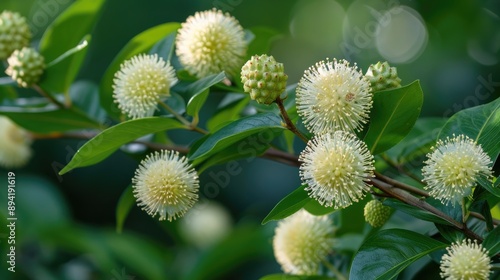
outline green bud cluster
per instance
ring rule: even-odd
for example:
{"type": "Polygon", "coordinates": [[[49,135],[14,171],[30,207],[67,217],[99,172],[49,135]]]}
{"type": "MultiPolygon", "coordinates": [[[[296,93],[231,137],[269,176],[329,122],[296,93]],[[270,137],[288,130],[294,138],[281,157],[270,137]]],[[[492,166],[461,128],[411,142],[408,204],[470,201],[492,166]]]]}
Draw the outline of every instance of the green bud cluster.
{"type": "Polygon", "coordinates": [[[28,46],[31,38],[31,33],[28,25],[25,18],[18,13],[9,11],[3,11],[0,15],[0,60],[7,59],[16,49],[20,49],[24,47],[28,46]]]}
{"type": "Polygon", "coordinates": [[[284,72],[284,64],[276,62],[273,56],[261,55],[259,56],[252,56],[252,58],[246,62],[241,71],[241,80],[244,86],[244,91],[250,94],[251,98],[261,104],[270,104],[276,100],[285,90],[288,77],[284,72]]]}
{"type": "Polygon", "coordinates": [[[45,68],[44,57],[40,55],[37,51],[31,48],[24,47],[20,50],[15,50],[12,54],[8,59],[8,63],[9,65],[5,72],[22,87],[29,87],[38,82],[43,73],[45,68]]]}
{"type": "Polygon", "coordinates": [[[366,204],[364,208],[364,215],[366,222],[367,222],[374,227],[379,227],[383,226],[390,217],[391,213],[391,208],[387,206],[385,206],[378,200],[372,200],[366,204]]]}
{"type": "Polygon", "coordinates": [[[373,92],[389,89],[401,87],[401,80],[398,76],[396,67],[392,67],[386,62],[378,62],[378,63],[370,65],[365,76],[369,79],[371,86],[373,92]]]}

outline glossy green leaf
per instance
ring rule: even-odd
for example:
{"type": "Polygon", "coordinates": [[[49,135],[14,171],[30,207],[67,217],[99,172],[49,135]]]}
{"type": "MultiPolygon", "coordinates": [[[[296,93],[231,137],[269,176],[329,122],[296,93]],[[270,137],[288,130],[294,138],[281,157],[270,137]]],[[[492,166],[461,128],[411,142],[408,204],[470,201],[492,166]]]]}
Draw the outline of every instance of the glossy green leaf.
{"type": "Polygon", "coordinates": [[[191,156],[189,160],[203,159],[207,158],[233,144],[251,135],[256,134],[261,138],[273,137],[277,133],[284,130],[284,128],[281,124],[281,119],[276,115],[272,113],[266,113],[262,114],[258,114],[243,118],[233,122],[225,126],[208,137],[191,156]]]}
{"type": "Polygon", "coordinates": [[[73,130],[95,128],[100,129],[101,125],[97,122],[91,119],[81,112],[76,109],[59,109],[52,106],[42,108],[30,108],[8,107],[0,107],[0,115],[4,115],[10,118],[19,125],[24,128],[33,132],[41,134],[45,134],[57,132],[63,132],[73,130]]]}
{"type": "Polygon", "coordinates": [[[90,140],[81,147],[66,166],[59,172],[60,176],[76,168],[95,164],[103,160],[119,149],[122,145],[130,142],[138,138],[148,134],[171,129],[179,129],[185,127],[180,123],[173,119],[157,117],[152,117],[146,118],[132,120],[118,124],[105,130],[90,140]]]}
{"type": "Polygon", "coordinates": [[[313,199],[308,196],[307,190],[306,192],[304,188],[307,186],[302,185],[284,198],[280,201],[278,203],[263,220],[261,224],[265,224],[270,221],[283,219],[293,214],[298,211],[313,199]]]}
{"type": "Polygon", "coordinates": [[[399,229],[390,229],[386,230],[382,230],[368,237],[355,256],[352,265],[349,279],[375,279],[379,280],[386,279],[395,279],[403,269],[422,257],[435,251],[446,247],[447,245],[431,238],[411,231],[399,229]]]}
{"type": "Polygon", "coordinates": [[[338,278],[333,278],[322,276],[309,276],[299,275],[279,274],[271,274],[273,275],[268,275],[261,278],[258,280],[331,280],[336,279],[338,278]]]}
{"type": "Polygon", "coordinates": [[[488,252],[490,256],[494,256],[500,253],[500,228],[498,225],[494,230],[488,233],[482,244],[482,245],[488,252]]]}
{"type": "Polygon", "coordinates": [[[493,162],[495,162],[500,152],[500,145],[498,141],[500,138],[500,98],[497,99],[487,104],[470,108],[460,111],[451,117],[444,126],[439,134],[438,139],[444,139],[447,137],[453,137],[453,134],[458,135],[463,134],[468,136],[476,141],[481,145],[483,149],[491,158],[493,162]]]}
{"type": "Polygon", "coordinates": [[[423,102],[423,93],[418,80],[408,85],[400,88],[378,92],[375,93],[373,99],[373,106],[370,116],[370,125],[364,139],[372,154],[378,154],[389,149],[401,141],[411,130],[419,116],[423,102]]]}
{"type": "Polygon", "coordinates": [[[116,208],[116,231],[121,234],[123,227],[124,223],[130,211],[134,204],[135,200],[133,193],[133,189],[131,185],[124,190],[124,191],[120,197],[116,208]]]}
{"type": "Polygon", "coordinates": [[[117,107],[113,100],[113,91],[112,87],[114,75],[120,69],[120,65],[126,60],[138,54],[147,52],[149,50],[160,40],[175,31],[180,27],[180,23],[166,23],[151,28],[133,37],[127,44],[118,54],[107,69],[101,81],[100,89],[101,99],[101,106],[112,116],[118,118],[120,110],[117,107]]]}
{"type": "Polygon", "coordinates": [[[224,80],[226,76],[224,72],[208,76],[195,82],[191,84],[187,87],[187,93],[190,97],[187,106],[186,111],[188,115],[193,116],[197,118],[198,113],[205,102],[208,96],[210,87],[224,80]]]}
{"type": "MultiPolygon", "coordinates": [[[[100,14],[101,8],[105,0],[81,0],[75,2],[62,13],[58,17],[48,28],[43,35],[40,42],[40,52],[44,57],[47,63],[51,62],[81,43],[83,38],[92,31],[96,21],[100,14]]],[[[48,68],[40,85],[45,89],[52,92],[66,92],[75,78],[79,71],[80,66],[85,56],[86,49],[75,54],[48,68]]]]}

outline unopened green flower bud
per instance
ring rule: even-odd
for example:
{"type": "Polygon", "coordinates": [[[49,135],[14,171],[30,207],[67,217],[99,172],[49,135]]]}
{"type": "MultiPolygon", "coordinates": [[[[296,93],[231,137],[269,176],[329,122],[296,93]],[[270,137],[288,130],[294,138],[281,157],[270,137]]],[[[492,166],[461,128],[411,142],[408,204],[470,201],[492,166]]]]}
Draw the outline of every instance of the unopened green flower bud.
{"type": "Polygon", "coordinates": [[[387,206],[385,206],[378,200],[372,200],[365,205],[364,210],[364,215],[366,222],[367,222],[374,227],[379,227],[383,226],[390,217],[391,213],[391,208],[387,206]]]}
{"type": "Polygon", "coordinates": [[[401,80],[398,76],[396,67],[392,67],[386,62],[378,62],[378,63],[370,65],[365,76],[369,79],[373,92],[389,89],[401,87],[401,80]]]}
{"type": "Polygon", "coordinates": [[[8,63],[9,65],[5,72],[22,87],[29,87],[38,82],[43,73],[45,68],[44,57],[40,55],[37,51],[31,48],[24,47],[23,49],[14,51],[8,59],[8,63]]]}
{"type": "Polygon", "coordinates": [[[11,55],[14,50],[24,48],[22,47],[28,46],[31,37],[31,33],[28,25],[25,18],[18,13],[9,11],[3,11],[0,15],[0,60],[6,59],[11,55]]]}
{"type": "Polygon", "coordinates": [[[252,58],[246,62],[241,71],[241,80],[244,85],[244,91],[250,94],[251,98],[262,104],[270,104],[276,100],[279,96],[285,90],[288,77],[284,72],[283,64],[276,62],[273,56],[262,55],[260,56],[252,56],[252,58]]]}

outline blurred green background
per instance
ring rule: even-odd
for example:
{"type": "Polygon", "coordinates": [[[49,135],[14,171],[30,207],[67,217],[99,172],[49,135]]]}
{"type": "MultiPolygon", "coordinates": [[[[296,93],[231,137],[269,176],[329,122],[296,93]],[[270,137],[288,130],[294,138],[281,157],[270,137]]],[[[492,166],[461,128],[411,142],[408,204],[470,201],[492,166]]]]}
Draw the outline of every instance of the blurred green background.
{"type": "MultiPolygon", "coordinates": [[[[115,210],[119,197],[130,182],[138,163],[137,159],[121,151],[98,165],[76,170],[62,177],[55,174],[84,142],[73,140],[40,140],[33,143],[34,156],[27,167],[15,171],[18,179],[17,196],[19,221],[17,230],[19,271],[15,274],[0,271],[0,279],[133,279],[211,279],[255,279],[281,270],[273,258],[271,242],[275,223],[260,226],[260,222],[279,200],[300,184],[297,169],[262,159],[240,162],[243,172],[230,178],[230,183],[211,199],[222,204],[229,213],[233,229],[224,240],[206,247],[197,247],[183,236],[179,221],[159,223],[134,206],[122,234],[115,233],[115,210]]],[[[325,58],[345,58],[359,66],[365,72],[369,64],[385,59],[397,68],[404,85],[420,78],[425,96],[422,116],[447,117],[462,109],[485,103],[499,96],[500,76],[500,7],[497,1],[464,1],[292,0],[217,0],[213,1],[177,0],[107,0],[93,33],[90,48],[78,80],[98,83],[107,67],[123,46],[134,36],[148,28],[166,22],[182,22],[195,12],[216,7],[234,15],[245,28],[268,26],[282,34],[274,40],[270,52],[279,61],[283,62],[291,84],[297,82],[306,68],[325,58]]],[[[27,18],[34,33],[34,47],[46,28],[73,0],[1,0],[0,8],[19,12],[27,18]]],[[[202,184],[213,180],[225,166],[212,168],[201,177],[202,184]]],[[[169,135],[181,143],[189,143],[191,134],[169,135]]],[[[205,114],[209,114],[217,104],[216,100],[205,105],[205,114]]],[[[0,182],[6,182],[6,169],[0,172],[0,182]]],[[[1,235],[1,247],[5,250],[5,239],[1,235]]],[[[3,193],[0,198],[5,206],[5,197],[3,193]]],[[[0,213],[5,214],[3,205],[0,213]]]]}

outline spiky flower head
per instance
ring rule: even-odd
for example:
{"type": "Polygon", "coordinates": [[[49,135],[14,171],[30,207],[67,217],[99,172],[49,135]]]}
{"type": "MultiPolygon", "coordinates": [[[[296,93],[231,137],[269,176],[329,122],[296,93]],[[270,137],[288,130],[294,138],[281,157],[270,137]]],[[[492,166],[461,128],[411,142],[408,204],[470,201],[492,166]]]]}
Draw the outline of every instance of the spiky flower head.
{"type": "Polygon", "coordinates": [[[8,67],[5,72],[15,81],[17,82],[20,87],[29,87],[39,82],[42,75],[45,69],[44,57],[35,50],[31,48],[24,47],[20,50],[15,50],[8,59],[8,67]]]}
{"type": "Polygon", "coordinates": [[[375,64],[371,64],[368,69],[365,75],[369,80],[373,91],[378,91],[395,88],[401,87],[401,80],[398,76],[396,67],[391,67],[387,61],[383,62],[383,63],[379,61],[375,64]]]}
{"type": "Polygon", "coordinates": [[[6,168],[15,168],[24,166],[30,158],[32,153],[30,147],[32,140],[28,133],[23,129],[19,127],[8,118],[0,115],[0,165],[6,168]]]}
{"type": "Polygon", "coordinates": [[[177,152],[162,150],[147,156],[140,164],[132,180],[133,186],[133,192],[140,207],[153,217],[157,214],[160,216],[159,220],[172,220],[182,216],[194,205],[198,198],[199,181],[197,173],[184,156],[180,156],[177,152]]]}
{"type": "Polygon", "coordinates": [[[391,208],[382,204],[383,203],[376,199],[370,201],[365,205],[364,209],[364,213],[365,221],[367,222],[374,227],[380,227],[384,225],[390,217],[391,213],[391,208]]]}
{"type": "Polygon", "coordinates": [[[182,65],[192,74],[200,78],[213,74],[217,74],[224,71],[231,76],[236,76],[243,63],[247,48],[244,30],[236,19],[228,14],[215,9],[200,12],[196,12],[194,16],[189,16],[179,29],[176,41],[176,52],[182,65]]]}
{"type": "Polygon", "coordinates": [[[3,60],[7,58],[16,50],[28,46],[31,38],[31,33],[28,25],[25,18],[18,13],[4,10],[0,15],[0,60],[3,60]]]}
{"type": "Polygon", "coordinates": [[[427,185],[424,189],[429,190],[430,195],[440,200],[445,204],[460,202],[462,198],[468,196],[471,192],[477,181],[481,177],[489,178],[492,174],[491,167],[492,160],[475,141],[464,135],[459,135],[450,139],[449,137],[444,141],[438,140],[432,152],[427,155],[428,159],[424,162],[425,164],[422,170],[423,180],[427,185]]]}
{"type": "Polygon", "coordinates": [[[328,60],[318,62],[313,66],[306,70],[297,87],[296,94],[297,112],[302,118],[304,123],[308,130],[315,134],[327,133],[338,130],[351,131],[360,131],[363,124],[367,122],[372,104],[372,95],[369,81],[356,66],[350,66],[348,61],[344,60],[337,61],[335,58],[333,61],[328,60]]]}
{"type": "Polygon", "coordinates": [[[447,253],[442,256],[440,268],[441,270],[440,276],[444,279],[451,280],[487,280],[489,277],[491,266],[487,250],[478,244],[476,240],[473,242],[469,239],[457,242],[446,248],[447,253]]]}
{"type": "Polygon", "coordinates": [[[281,266],[283,271],[286,273],[298,275],[314,275],[318,273],[319,265],[325,258],[331,250],[335,242],[333,238],[335,229],[332,224],[331,220],[326,216],[314,216],[303,210],[301,210],[279,222],[276,228],[273,243],[274,254],[276,259],[281,266]]]}
{"type": "Polygon", "coordinates": [[[303,183],[309,186],[305,189],[309,192],[309,196],[317,200],[321,205],[330,206],[334,205],[335,208],[344,208],[364,197],[365,193],[369,188],[367,182],[373,177],[374,165],[373,167],[374,160],[365,143],[356,138],[356,136],[350,133],[342,131],[335,131],[337,132],[318,135],[308,142],[304,151],[300,154],[299,159],[301,163],[299,174],[303,183]]]}
{"type": "Polygon", "coordinates": [[[171,65],[156,54],[150,55],[144,54],[140,54],[122,63],[119,71],[115,73],[113,88],[114,92],[113,96],[121,111],[134,119],[152,116],[157,108],[157,104],[159,100],[170,96],[170,88],[176,84],[177,80],[174,69],[171,65]]]}
{"type": "Polygon", "coordinates": [[[268,56],[264,54],[259,56],[255,55],[249,60],[246,63],[241,70],[241,80],[244,86],[244,91],[250,94],[251,99],[263,104],[270,104],[276,100],[285,90],[288,77],[284,72],[283,64],[276,62],[273,56],[268,56]]]}

